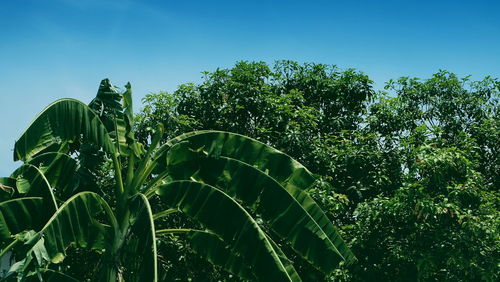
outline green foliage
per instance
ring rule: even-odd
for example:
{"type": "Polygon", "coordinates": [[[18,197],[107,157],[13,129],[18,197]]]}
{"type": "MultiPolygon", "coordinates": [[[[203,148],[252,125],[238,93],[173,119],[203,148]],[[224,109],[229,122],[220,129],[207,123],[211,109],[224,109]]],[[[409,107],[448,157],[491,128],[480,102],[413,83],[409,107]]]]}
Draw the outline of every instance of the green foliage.
{"type": "Polygon", "coordinates": [[[265,143],[269,143],[293,156],[300,156],[300,161],[305,161],[306,165],[312,164],[311,142],[326,135],[330,135],[345,129],[356,128],[365,109],[366,102],[373,94],[369,79],[364,75],[353,70],[341,72],[333,66],[309,64],[303,66],[289,61],[276,63],[273,71],[264,63],[239,62],[233,69],[219,70],[212,73],[205,73],[205,81],[199,85],[191,84],[182,85],[171,95],[165,92],[147,95],[144,101],[146,105],[138,118],[140,140],[146,139],[148,130],[154,129],[156,122],[162,122],[165,126],[170,138],[184,132],[202,129],[224,130],[254,137],[265,143]]]}
{"type": "MultiPolygon", "coordinates": [[[[406,77],[389,81],[384,92],[375,93],[367,76],[354,70],[342,71],[335,67],[318,64],[300,64],[290,61],[279,61],[273,67],[261,62],[237,62],[234,67],[204,73],[204,81],[198,84],[184,84],[172,93],[163,92],[146,96],[144,109],[136,118],[137,138],[144,141],[157,122],[163,123],[172,136],[193,130],[208,129],[227,130],[247,135],[280,149],[308,166],[319,179],[306,190],[322,206],[330,220],[341,226],[338,232],[348,239],[360,262],[351,266],[341,264],[329,277],[319,274],[287,248],[282,248],[303,278],[310,281],[329,280],[354,281],[442,281],[495,281],[499,279],[500,239],[499,225],[500,119],[499,101],[500,81],[488,76],[478,82],[442,70],[426,80],[406,77]]],[[[199,264],[195,268],[217,275],[218,271],[199,264]]],[[[192,272],[192,267],[184,265],[180,267],[192,272]]],[[[198,172],[188,176],[203,177],[198,172]]]]}
{"type": "MultiPolygon", "coordinates": [[[[219,69],[213,73],[204,72],[205,80],[200,84],[183,84],[172,94],[164,92],[147,95],[143,101],[146,106],[136,119],[138,140],[146,140],[148,133],[160,121],[171,135],[164,140],[188,131],[206,129],[231,131],[252,137],[281,150],[295,158],[308,167],[313,167],[315,173],[337,182],[332,184],[343,192],[351,194],[356,202],[360,191],[348,188],[359,186],[358,179],[348,176],[340,180],[338,171],[350,170],[353,166],[343,162],[334,162],[345,167],[337,169],[332,166],[332,149],[343,154],[337,158],[345,158],[353,164],[363,159],[359,154],[378,154],[372,158],[371,166],[377,166],[376,161],[391,162],[388,167],[398,167],[394,156],[387,157],[367,148],[364,152],[359,152],[360,146],[350,146],[353,150],[342,150],[338,147],[348,142],[365,143],[376,147],[376,139],[365,136],[358,132],[369,102],[374,94],[369,77],[354,70],[341,71],[334,66],[315,64],[300,65],[291,61],[280,61],[272,69],[263,62],[239,62],[231,69],[219,69]]],[[[369,185],[380,185],[381,180],[375,175],[366,176],[362,173],[369,185]]]]}
{"type": "MultiPolygon", "coordinates": [[[[105,78],[101,83],[96,97],[88,106],[74,99],[61,99],[48,106],[34,121],[14,144],[14,159],[25,161],[10,177],[1,179],[0,201],[0,258],[9,255],[10,267],[0,278],[8,281],[81,280],[94,281],[154,281],[193,277],[177,276],[163,256],[173,243],[171,234],[179,234],[197,255],[242,279],[268,281],[301,281],[301,276],[281,248],[290,248],[307,263],[325,273],[331,273],[340,262],[353,263],[356,259],[322,210],[305,191],[317,180],[305,167],[287,155],[265,144],[239,134],[220,131],[196,131],[163,141],[164,127],[159,123],[145,140],[146,148],[136,140],[130,83],[122,93],[105,78]],[[181,228],[175,223],[177,214],[184,214],[181,223],[190,227],[181,228]],[[82,261],[87,272],[79,270],[82,261]]],[[[222,270],[220,274],[205,277],[233,278],[222,270]]]]}
{"type": "Polygon", "coordinates": [[[369,130],[378,135],[383,147],[388,148],[401,157],[402,184],[392,197],[379,197],[361,204],[355,212],[356,223],[351,231],[354,241],[353,248],[359,255],[360,263],[355,276],[356,280],[376,279],[383,280],[450,281],[495,281],[499,279],[500,273],[498,266],[500,238],[499,188],[498,175],[499,162],[498,155],[498,119],[500,84],[497,80],[488,77],[481,81],[471,81],[467,78],[459,79],[452,73],[441,71],[431,78],[423,81],[417,79],[403,78],[388,83],[386,88],[393,91],[392,96],[382,95],[376,103],[372,104],[367,119],[369,130]]]}
{"type": "Polygon", "coordinates": [[[498,271],[497,264],[500,221],[498,217],[498,193],[483,190],[484,182],[481,175],[471,169],[471,163],[464,157],[464,153],[453,148],[440,149],[425,147],[417,148],[422,158],[416,160],[415,169],[409,178],[393,197],[378,197],[359,206],[355,214],[357,221],[353,233],[355,239],[354,250],[361,254],[359,267],[365,269],[358,278],[362,280],[375,278],[379,280],[404,280],[408,279],[426,281],[455,281],[459,280],[474,281],[482,280],[493,281],[498,280],[498,271]]]}

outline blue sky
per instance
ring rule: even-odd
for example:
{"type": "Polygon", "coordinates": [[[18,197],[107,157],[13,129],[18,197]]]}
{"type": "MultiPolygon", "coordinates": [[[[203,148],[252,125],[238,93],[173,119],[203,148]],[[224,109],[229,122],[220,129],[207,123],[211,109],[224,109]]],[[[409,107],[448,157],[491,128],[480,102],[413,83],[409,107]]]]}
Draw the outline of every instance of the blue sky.
{"type": "Polygon", "coordinates": [[[478,79],[486,75],[500,77],[500,1],[436,1],[169,1],[63,0],[29,1],[25,0],[1,0],[0,5],[0,102],[2,113],[0,120],[0,176],[7,175],[20,164],[12,162],[12,148],[15,140],[42,108],[57,98],[72,97],[88,103],[95,94],[99,81],[107,77],[120,86],[130,81],[133,86],[137,111],[141,97],[148,93],[162,90],[173,91],[178,84],[201,81],[201,71],[231,66],[238,60],[272,61],[283,59],[330,64],[335,64],[342,68],[356,68],[371,76],[379,89],[387,79],[403,76],[428,77],[440,69],[446,69],[462,76],[471,75],[478,79]]]}

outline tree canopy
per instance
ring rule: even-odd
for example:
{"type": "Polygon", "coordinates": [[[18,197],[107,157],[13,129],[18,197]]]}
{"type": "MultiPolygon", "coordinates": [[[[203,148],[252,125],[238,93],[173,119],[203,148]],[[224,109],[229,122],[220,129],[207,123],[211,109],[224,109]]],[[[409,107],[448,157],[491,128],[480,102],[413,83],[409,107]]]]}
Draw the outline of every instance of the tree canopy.
{"type": "MultiPolygon", "coordinates": [[[[499,105],[500,83],[498,79],[489,77],[476,81],[468,77],[460,78],[448,71],[440,71],[426,79],[404,77],[389,81],[383,91],[375,91],[369,76],[352,69],[344,70],[328,65],[280,61],[271,66],[262,62],[238,62],[231,68],[205,72],[203,82],[182,84],[172,93],[163,92],[147,95],[144,99],[145,106],[136,119],[138,140],[145,140],[157,122],[163,123],[170,137],[189,131],[206,129],[225,130],[250,136],[285,152],[306,165],[320,180],[307,190],[325,210],[330,219],[337,224],[359,260],[356,264],[339,268],[331,275],[324,276],[293,257],[297,269],[308,273],[307,279],[318,281],[331,279],[355,281],[379,280],[396,281],[495,281],[499,279],[500,239],[499,193],[500,151],[500,126],[499,105]]],[[[177,241],[175,249],[189,257],[193,254],[177,241]]],[[[190,272],[190,265],[177,263],[176,267],[190,272]]],[[[214,273],[210,268],[197,265],[198,269],[214,273]]]]}

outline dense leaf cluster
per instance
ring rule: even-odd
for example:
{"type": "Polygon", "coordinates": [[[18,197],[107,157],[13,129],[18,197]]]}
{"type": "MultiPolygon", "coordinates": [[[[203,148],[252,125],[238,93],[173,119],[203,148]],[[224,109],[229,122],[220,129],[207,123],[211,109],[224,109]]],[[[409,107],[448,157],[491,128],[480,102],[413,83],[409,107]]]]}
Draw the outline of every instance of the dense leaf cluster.
{"type": "MultiPolygon", "coordinates": [[[[459,77],[443,70],[424,80],[406,77],[389,81],[384,91],[374,92],[372,81],[364,74],[351,69],[343,71],[333,66],[282,61],[272,66],[259,62],[238,62],[234,67],[205,73],[203,82],[180,85],[173,93],[162,92],[145,96],[143,110],[137,118],[137,139],[145,140],[156,123],[163,123],[170,137],[188,131],[203,129],[220,129],[245,134],[280,149],[302,162],[321,178],[310,191],[327,212],[331,219],[342,226],[342,230],[359,260],[355,265],[338,269],[333,276],[324,277],[305,267],[299,258],[295,260],[296,268],[310,273],[310,280],[327,279],[370,281],[495,281],[499,280],[500,238],[499,188],[500,158],[500,112],[499,103],[500,81],[487,77],[479,81],[459,77]]],[[[191,272],[193,267],[207,272],[207,264],[180,265],[191,272]]]]}

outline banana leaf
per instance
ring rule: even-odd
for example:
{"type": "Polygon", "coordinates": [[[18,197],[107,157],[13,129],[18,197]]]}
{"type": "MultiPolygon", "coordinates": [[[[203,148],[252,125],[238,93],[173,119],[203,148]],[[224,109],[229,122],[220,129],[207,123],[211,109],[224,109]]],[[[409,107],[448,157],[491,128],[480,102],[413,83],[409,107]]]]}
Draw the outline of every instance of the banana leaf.
{"type": "Polygon", "coordinates": [[[189,216],[198,221],[209,230],[216,234],[226,242],[230,247],[232,251],[237,253],[242,256],[248,263],[258,280],[269,281],[292,281],[279,256],[274,249],[264,233],[256,222],[244,208],[222,191],[212,186],[197,182],[187,181],[173,181],[160,187],[156,192],[163,203],[172,208],[177,208],[189,216]]]}
{"type": "Polygon", "coordinates": [[[98,146],[108,153],[114,154],[116,150],[112,141],[104,125],[99,118],[88,106],[77,100],[66,98],[58,100],[51,104],[38,115],[28,128],[19,138],[15,143],[14,150],[14,160],[26,160],[33,157],[51,145],[77,141],[81,138],[86,141],[98,146]]]}

